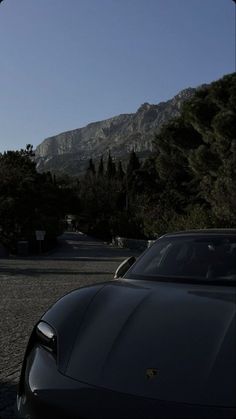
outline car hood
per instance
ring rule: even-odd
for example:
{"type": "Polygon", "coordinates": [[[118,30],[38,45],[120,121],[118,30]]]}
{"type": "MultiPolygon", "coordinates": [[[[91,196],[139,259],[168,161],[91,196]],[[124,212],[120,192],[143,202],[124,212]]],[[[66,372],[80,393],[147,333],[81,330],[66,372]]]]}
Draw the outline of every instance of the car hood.
{"type": "Polygon", "coordinates": [[[236,304],[235,289],[232,287],[189,285],[177,283],[157,283],[144,281],[122,280],[109,283],[101,289],[88,308],[79,329],[65,373],[74,379],[108,389],[135,395],[170,401],[225,406],[235,406],[236,382],[235,372],[236,368],[235,356],[236,346],[236,304]]]}

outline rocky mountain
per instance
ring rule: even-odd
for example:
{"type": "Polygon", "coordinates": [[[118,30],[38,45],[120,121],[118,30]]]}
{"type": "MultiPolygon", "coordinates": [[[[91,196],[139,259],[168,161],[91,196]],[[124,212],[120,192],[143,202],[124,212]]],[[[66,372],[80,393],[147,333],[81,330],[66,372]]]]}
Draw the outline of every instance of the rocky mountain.
{"type": "Polygon", "coordinates": [[[102,121],[91,123],[84,127],[62,133],[46,139],[36,148],[35,157],[38,171],[64,172],[73,175],[78,175],[86,170],[88,164],[88,160],[92,157],[95,162],[99,160],[101,156],[107,157],[109,151],[116,160],[126,161],[130,152],[133,150],[142,158],[148,156],[152,151],[154,134],[159,131],[162,125],[172,118],[179,115],[182,103],[192,97],[196,89],[189,88],[182,91],[170,100],[156,104],[144,103],[135,113],[127,114],[122,114],[102,121]]]}

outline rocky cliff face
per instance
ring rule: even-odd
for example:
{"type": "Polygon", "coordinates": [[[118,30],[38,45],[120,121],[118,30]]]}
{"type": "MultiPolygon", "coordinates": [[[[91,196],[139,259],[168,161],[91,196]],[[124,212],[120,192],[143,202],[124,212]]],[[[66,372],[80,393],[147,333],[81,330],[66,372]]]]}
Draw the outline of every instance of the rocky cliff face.
{"type": "Polygon", "coordinates": [[[179,115],[182,103],[193,96],[195,89],[190,88],[182,91],[172,99],[166,102],[162,102],[157,105],[152,105],[145,102],[134,114],[123,114],[101,121],[89,124],[85,127],[65,132],[55,136],[45,139],[36,149],[35,155],[38,171],[45,171],[50,170],[54,172],[59,171],[75,175],[83,172],[86,168],[88,160],[92,157],[96,161],[103,155],[105,159],[109,150],[115,159],[125,160],[130,152],[134,150],[142,157],[151,153],[152,149],[152,143],[155,133],[157,133],[162,125],[172,118],[179,115]]]}

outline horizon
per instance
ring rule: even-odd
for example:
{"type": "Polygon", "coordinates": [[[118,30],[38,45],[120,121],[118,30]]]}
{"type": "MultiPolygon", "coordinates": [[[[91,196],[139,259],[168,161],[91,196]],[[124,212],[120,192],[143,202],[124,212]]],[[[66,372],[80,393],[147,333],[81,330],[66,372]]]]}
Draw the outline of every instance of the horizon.
{"type": "Polygon", "coordinates": [[[2,61],[0,83],[1,94],[0,131],[0,152],[24,148],[29,143],[33,145],[34,149],[46,139],[64,132],[75,130],[96,122],[106,120],[122,114],[134,114],[143,103],[158,105],[171,99],[183,90],[214,82],[224,76],[235,72],[235,26],[234,15],[236,6],[232,0],[206,0],[201,8],[192,0],[179,0],[178,5],[172,0],[131,0],[117,2],[113,0],[70,0],[69,7],[61,0],[53,0],[49,3],[45,0],[35,3],[30,0],[12,1],[6,0],[0,4],[0,17],[1,57],[2,61]]]}
{"type": "MultiPolygon", "coordinates": [[[[41,144],[42,144],[43,141],[53,138],[61,134],[62,134],[74,131],[88,127],[90,125],[105,121],[124,115],[134,115],[139,109],[139,108],[145,104],[147,104],[151,106],[157,106],[162,103],[165,103],[177,96],[182,92],[189,89],[197,89],[202,86],[200,85],[199,85],[195,87],[188,87],[179,91],[177,94],[167,100],[156,103],[152,103],[146,102],[141,103],[138,107],[134,112],[124,113],[117,114],[105,119],[102,119],[94,121],[88,122],[86,125],[74,128],[64,131],[59,132],[54,134],[54,135],[44,138],[42,142],[39,144],[36,147],[41,144]]],[[[214,79],[213,82],[215,81],[214,79]]]]}
{"type": "MultiPolygon", "coordinates": [[[[121,113],[117,115],[114,115],[108,118],[89,122],[86,125],[70,129],[63,131],[57,132],[49,137],[45,137],[40,144],[36,145],[35,149],[34,150],[46,140],[50,140],[50,139],[62,134],[68,133],[74,131],[88,127],[90,125],[106,121],[110,119],[124,115],[133,115],[137,112],[138,112],[139,108],[145,104],[147,104],[151,106],[157,106],[162,103],[165,103],[177,96],[186,90],[191,89],[196,89],[200,88],[205,85],[205,86],[210,84],[218,80],[220,79],[218,79],[208,83],[203,83],[202,85],[198,85],[194,87],[190,86],[183,89],[178,92],[173,96],[167,100],[156,103],[143,102],[134,112],[125,113],[121,113]]],[[[234,73],[230,73],[222,76],[221,78],[228,75],[232,74],[234,73]]]]}

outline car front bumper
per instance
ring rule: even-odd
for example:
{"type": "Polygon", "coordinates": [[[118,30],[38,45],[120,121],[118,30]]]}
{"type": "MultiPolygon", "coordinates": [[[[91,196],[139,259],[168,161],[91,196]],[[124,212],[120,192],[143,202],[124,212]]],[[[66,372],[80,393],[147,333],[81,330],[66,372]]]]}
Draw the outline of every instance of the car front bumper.
{"type": "Polygon", "coordinates": [[[17,396],[17,413],[19,418],[31,419],[52,418],[95,419],[99,418],[110,419],[114,418],[118,419],[123,418],[147,419],[162,418],[204,418],[231,419],[236,418],[236,408],[230,408],[207,406],[203,406],[155,400],[116,392],[80,382],[63,375],[58,371],[55,359],[50,353],[40,346],[36,346],[30,353],[27,359],[21,378],[20,389],[17,396]]]}

